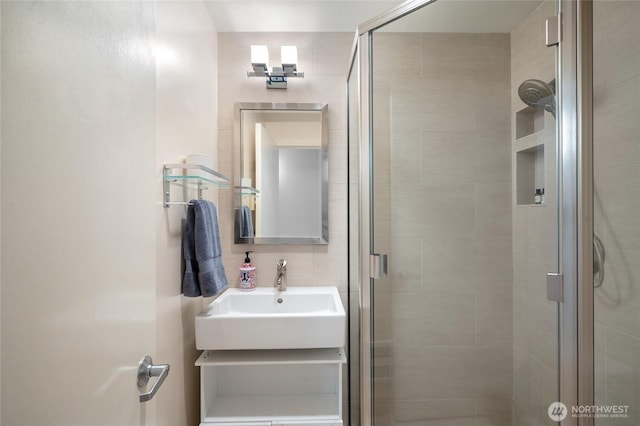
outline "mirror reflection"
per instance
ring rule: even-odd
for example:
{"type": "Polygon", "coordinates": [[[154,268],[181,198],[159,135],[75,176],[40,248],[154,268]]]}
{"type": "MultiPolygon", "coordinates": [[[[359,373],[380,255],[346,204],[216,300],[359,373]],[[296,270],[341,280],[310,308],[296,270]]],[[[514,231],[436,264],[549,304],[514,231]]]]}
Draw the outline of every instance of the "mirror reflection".
{"type": "Polygon", "coordinates": [[[236,176],[237,200],[235,208],[235,243],[260,244],[328,244],[328,211],[327,186],[328,182],[326,104],[255,104],[239,103],[236,107],[236,127],[239,150],[239,162],[236,176]]]}

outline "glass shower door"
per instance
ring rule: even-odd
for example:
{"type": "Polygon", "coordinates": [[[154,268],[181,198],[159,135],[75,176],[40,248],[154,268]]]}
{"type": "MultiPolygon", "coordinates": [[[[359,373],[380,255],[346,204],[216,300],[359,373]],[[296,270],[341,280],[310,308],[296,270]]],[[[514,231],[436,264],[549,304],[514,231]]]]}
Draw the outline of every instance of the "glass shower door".
{"type": "Polygon", "coordinates": [[[640,26],[640,1],[611,1],[606,2],[593,2],[593,112],[594,258],[594,370],[595,405],[603,407],[620,407],[617,418],[605,413],[594,420],[597,425],[640,424],[640,173],[640,26]]]}
{"type": "Polygon", "coordinates": [[[388,254],[388,275],[371,283],[372,330],[371,347],[373,416],[375,425],[408,425],[441,424],[470,425],[553,424],[548,415],[549,404],[558,401],[558,302],[547,300],[547,273],[558,271],[558,212],[556,176],[556,47],[546,47],[541,31],[546,18],[555,15],[556,2],[438,1],[370,32],[370,119],[372,160],[371,187],[372,252],[388,254]],[[470,22],[464,16],[495,17],[470,22]]]}

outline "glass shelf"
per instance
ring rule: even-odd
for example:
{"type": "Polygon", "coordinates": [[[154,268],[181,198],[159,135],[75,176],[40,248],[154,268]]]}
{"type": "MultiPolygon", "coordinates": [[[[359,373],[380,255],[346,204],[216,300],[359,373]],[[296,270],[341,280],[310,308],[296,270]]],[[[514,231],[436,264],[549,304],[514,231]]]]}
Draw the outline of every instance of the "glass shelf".
{"type": "Polygon", "coordinates": [[[198,199],[202,199],[202,191],[207,189],[211,186],[222,188],[230,188],[230,179],[224,175],[203,165],[195,164],[178,163],[176,164],[164,164],[163,169],[163,207],[167,208],[171,205],[188,205],[190,202],[170,202],[171,183],[181,183],[198,191],[198,199]],[[197,173],[181,174],[174,174],[174,169],[178,169],[182,171],[186,170],[193,171],[201,171],[197,173]]]}
{"type": "Polygon", "coordinates": [[[257,196],[261,192],[255,188],[246,186],[235,186],[234,188],[236,193],[243,195],[252,196],[257,196]]]}
{"type": "Polygon", "coordinates": [[[223,188],[228,188],[230,187],[229,183],[219,180],[215,180],[201,176],[195,175],[167,175],[166,178],[169,182],[182,182],[192,187],[197,188],[199,185],[203,189],[208,189],[208,185],[211,185],[223,188]]]}

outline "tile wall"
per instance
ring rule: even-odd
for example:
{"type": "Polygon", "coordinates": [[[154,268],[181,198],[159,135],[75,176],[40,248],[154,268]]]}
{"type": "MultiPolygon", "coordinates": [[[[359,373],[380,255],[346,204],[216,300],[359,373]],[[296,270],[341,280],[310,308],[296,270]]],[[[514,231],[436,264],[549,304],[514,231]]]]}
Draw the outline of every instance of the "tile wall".
{"type": "Polygon", "coordinates": [[[594,188],[595,233],[600,236],[606,250],[605,278],[601,287],[595,290],[595,383],[596,403],[606,405],[630,405],[627,419],[603,419],[598,421],[598,425],[640,425],[640,295],[638,291],[640,284],[640,70],[640,26],[640,1],[612,1],[607,2],[594,2],[594,188]]]}
{"type": "Polygon", "coordinates": [[[375,400],[377,421],[382,425],[405,424],[509,424],[511,416],[512,375],[512,291],[510,110],[510,34],[414,33],[379,32],[374,34],[374,216],[376,252],[389,253],[389,276],[375,284],[376,317],[374,327],[375,400]]]}
{"type": "Polygon", "coordinates": [[[233,176],[233,138],[234,102],[292,102],[327,103],[329,114],[329,224],[330,233],[328,245],[273,245],[251,246],[234,244],[232,191],[220,193],[220,211],[225,212],[220,216],[225,267],[232,280],[236,277],[237,268],[242,264],[245,250],[253,249],[252,259],[257,268],[258,286],[271,286],[275,275],[275,265],[280,257],[287,258],[289,285],[315,285],[338,286],[343,293],[347,291],[347,246],[345,237],[347,230],[346,217],[347,169],[345,72],[353,35],[349,33],[218,33],[218,44],[219,166],[222,173],[233,176]],[[248,78],[246,74],[250,67],[250,48],[251,44],[267,44],[272,55],[270,61],[277,64],[280,45],[294,44],[298,46],[299,70],[305,72],[305,79],[290,79],[288,90],[266,90],[264,78],[248,78]]]}
{"type": "Polygon", "coordinates": [[[257,286],[273,286],[277,260],[284,257],[287,261],[288,286],[337,286],[341,294],[344,306],[347,307],[347,163],[347,122],[345,77],[354,33],[222,33],[218,34],[218,134],[219,144],[218,159],[220,172],[229,176],[234,176],[234,102],[285,102],[328,103],[329,153],[329,245],[234,245],[233,224],[233,191],[220,191],[219,196],[220,225],[224,263],[231,286],[238,283],[238,267],[242,264],[245,250],[253,250],[251,258],[257,269],[257,286]],[[264,78],[248,78],[246,73],[250,68],[250,48],[251,44],[266,44],[270,52],[270,63],[279,63],[280,45],[296,45],[298,49],[298,70],[305,73],[305,79],[290,79],[287,90],[266,89],[264,78]]]}
{"type": "Polygon", "coordinates": [[[558,370],[557,303],[548,301],[546,295],[546,272],[557,271],[557,231],[555,177],[555,121],[549,112],[535,111],[540,114],[535,129],[523,136],[517,134],[519,112],[535,112],[523,103],[518,96],[518,88],[526,79],[537,79],[549,83],[555,78],[555,48],[548,48],[545,44],[545,19],[554,15],[555,1],[545,1],[511,32],[511,96],[513,181],[523,185],[518,179],[520,165],[517,156],[525,150],[544,146],[544,154],[538,160],[535,182],[533,176],[525,188],[513,187],[513,352],[514,374],[513,388],[514,408],[513,423],[528,425],[553,424],[547,414],[548,405],[558,400],[557,383],[558,370]],[[545,198],[543,203],[535,204],[532,198],[536,187],[545,188],[545,198]],[[522,202],[518,191],[532,195],[528,201],[522,202]]]}

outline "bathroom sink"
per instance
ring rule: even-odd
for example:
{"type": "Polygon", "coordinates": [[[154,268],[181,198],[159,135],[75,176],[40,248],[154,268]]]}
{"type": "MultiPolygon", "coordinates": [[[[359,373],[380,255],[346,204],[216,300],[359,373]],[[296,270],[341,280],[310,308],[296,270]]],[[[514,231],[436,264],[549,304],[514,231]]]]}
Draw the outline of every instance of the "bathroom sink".
{"type": "Polygon", "coordinates": [[[198,314],[195,319],[196,347],[202,350],[286,349],[343,347],[345,343],[346,323],[346,314],[336,287],[289,287],[286,291],[280,292],[273,288],[259,288],[250,292],[244,292],[234,288],[228,289],[198,314]]]}

